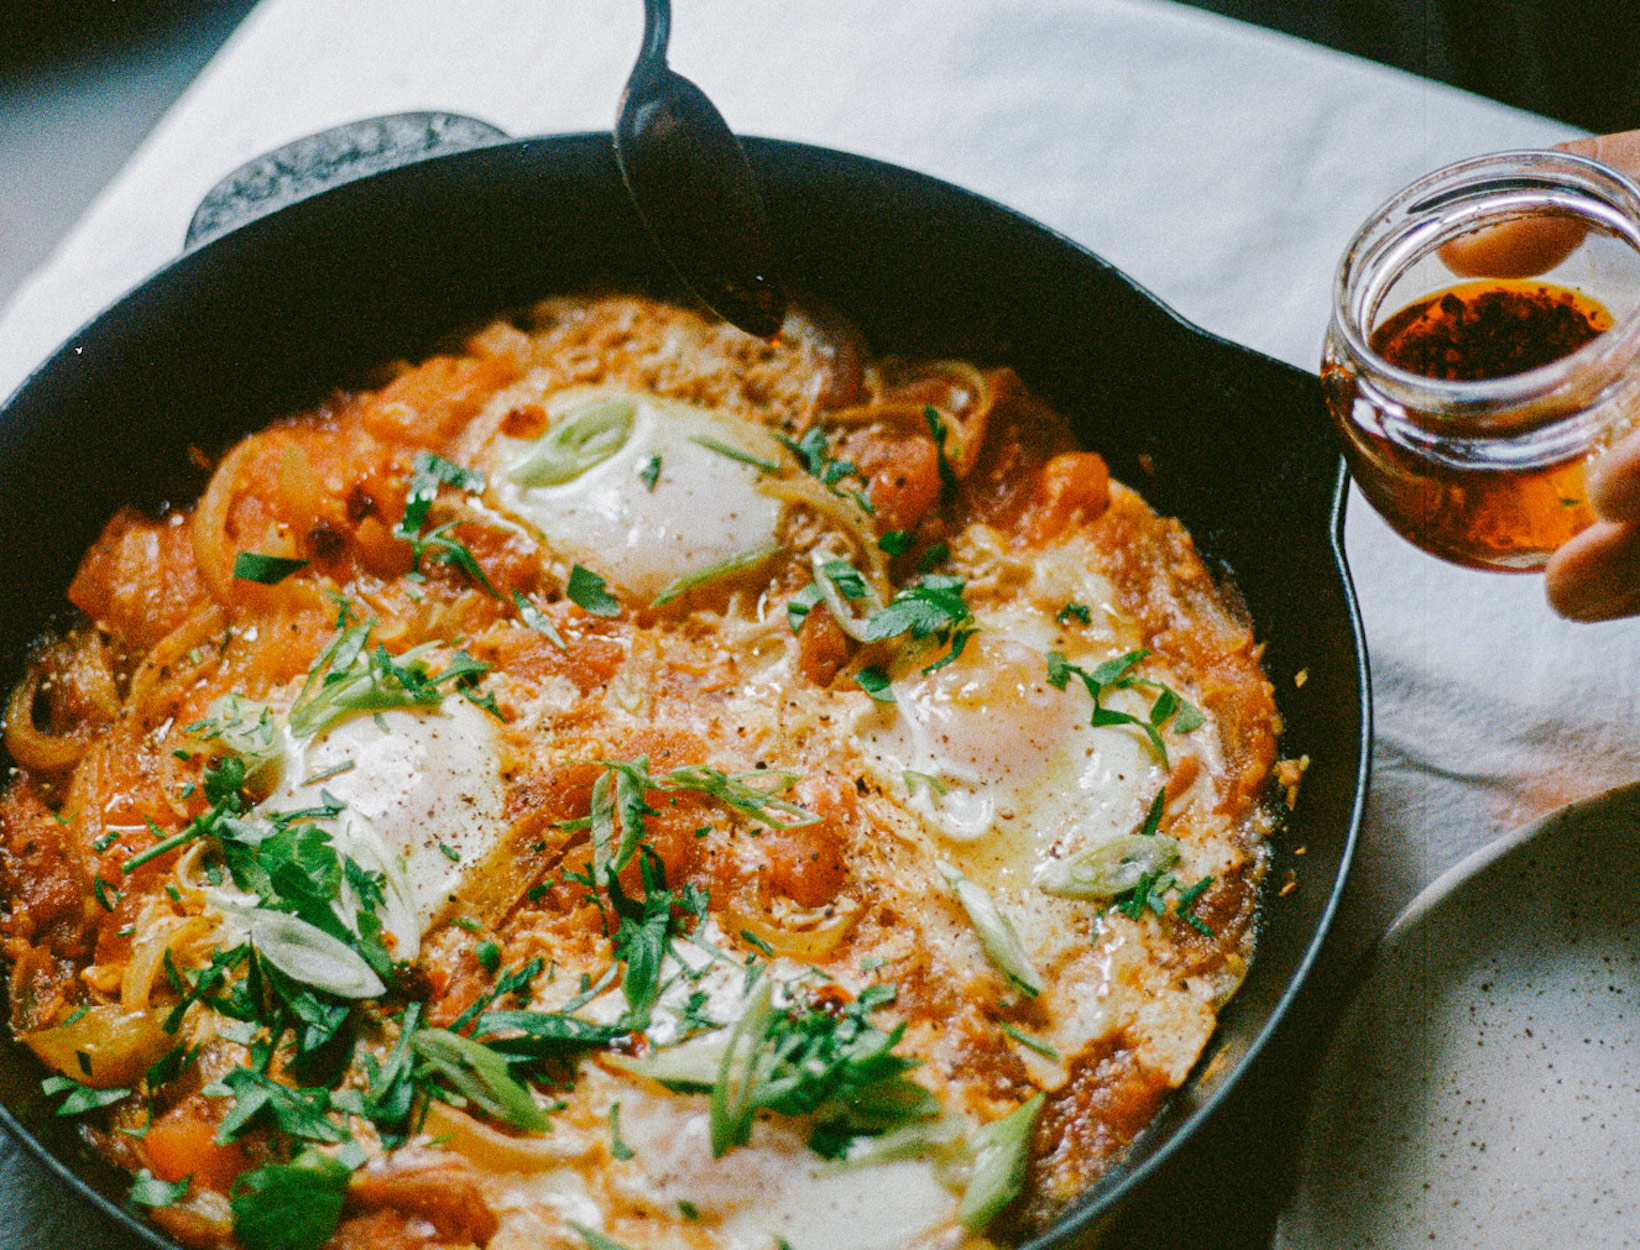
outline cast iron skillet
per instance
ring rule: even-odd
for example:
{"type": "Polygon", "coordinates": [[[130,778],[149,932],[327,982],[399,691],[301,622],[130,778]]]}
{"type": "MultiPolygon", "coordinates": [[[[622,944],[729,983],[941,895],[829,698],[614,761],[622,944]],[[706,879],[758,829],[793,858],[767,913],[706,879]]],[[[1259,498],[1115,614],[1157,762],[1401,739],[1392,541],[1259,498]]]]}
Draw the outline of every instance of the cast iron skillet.
{"type": "MultiPolygon", "coordinates": [[[[1256,960],[1195,1072],[1119,1166],[1082,1197],[1038,1247],[1085,1243],[1138,1193],[1163,1203],[1187,1200],[1145,1189],[1183,1142],[1201,1132],[1299,993],[1336,905],[1362,813],[1370,724],[1364,645],[1342,554],[1343,469],[1326,424],[1317,379],[1192,327],[1094,254],[1016,213],[941,181],[856,156],[785,142],[747,140],[794,290],[823,296],[855,319],[877,350],[1008,362],[1163,513],[1182,518],[1211,566],[1232,576],[1255,620],[1285,722],[1284,753],[1312,761],[1268,881],[1278,885],[1295,868],[1299,887],[1283,896],[1267,888],[1256,960]]],[[[662,267],[628,204],[605,133],[501,142],[491,127],[423,115],[311,140],[248,168],[203,204],[189,242],[218,230],[89,324],[34,373],[0,412],[0,642],[14,677],[22,648],[59,612],[75,564],[120,502],[154,503],[198,490],[180,474],[190,443],[213,448],[315,399],[377,362],[424,353],[438,337],[546,295],[600,282],[669,294],[662,267]],[[289,198],[292,172],[355,174],[405,158],[415,161],[358,178],[234,226],[232,218],[289,198]],[[434,149],[477,140],[485,145],[424,158],[434,149]]],[[[40,1064],[9,1037],[0,1044],[0,1119],[71,1186],[157,1247],[172,1244],[122,1207],[128,1179],[88,1152],[39,1092],[40,1064]]]]}

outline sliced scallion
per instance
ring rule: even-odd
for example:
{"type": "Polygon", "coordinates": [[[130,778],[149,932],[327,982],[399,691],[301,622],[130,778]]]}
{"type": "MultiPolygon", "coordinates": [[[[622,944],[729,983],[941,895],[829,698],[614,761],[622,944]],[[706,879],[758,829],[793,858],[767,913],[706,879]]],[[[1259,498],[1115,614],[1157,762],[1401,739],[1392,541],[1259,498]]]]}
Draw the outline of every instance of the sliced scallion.
{"type": "Polygon", "coordinates": [[[346,998],[373,998],[385,993],[385,985],[360,954],[338,939],[296,916],[263,908],[246,908],[238,914],[246,923],[252,944],[268,963],[300,983],[346,998]]]}
{"type": "Polygon", "coordinates": [[[1044,983],[1032,964],[1015,930],[986,891],[949,864],[942,862],[937,866],[952,888],[974,927],[988,956],[996,966],[1021,988],[1033,996],[1042,992],[1044,983]]]}
{"type": "Polygon", "coordinates": [[[553,425],[537,442],[527,455],[507,471],[508,481],[525,488],[561,485],[573,480],[618,453],[629,439],[636,418],[636,406],[629,399],[607,398],[593,403],[553,425]]]}
{"type": "Polygon", "coordinates": [[[981,1233],[1020,1193],[1024,1181],[1033,1129],[1046,1097],[1039,1092],[1005,1117],[986,1126],[977,1137],[974,1170],[959,1208],[958,1219],[970,1232],[981,1233]]]}
{"type": "Polygon", "coordinates": [[[651,607],[660,607],[675,600],[695,588],[753,567],[762,563],[781,549],[779,544],[771,543],[715,563],[701,570],[681,576],[665,587],[651,602],[651,607]]]}
{"type": "Polygon", "coordinates": [[[1035,875],[1035,884],[1047,893],[1064,897],[1087,899],[1111,898],[1134,887],[1147,876],[1153,876],[1171,867],[1180,857],[1180,843],[1167,835],[1154,834],[1147,836],[1129,834],[1116,836],[1062,859],[1054,859],[1040,865],[1035,875]]]}

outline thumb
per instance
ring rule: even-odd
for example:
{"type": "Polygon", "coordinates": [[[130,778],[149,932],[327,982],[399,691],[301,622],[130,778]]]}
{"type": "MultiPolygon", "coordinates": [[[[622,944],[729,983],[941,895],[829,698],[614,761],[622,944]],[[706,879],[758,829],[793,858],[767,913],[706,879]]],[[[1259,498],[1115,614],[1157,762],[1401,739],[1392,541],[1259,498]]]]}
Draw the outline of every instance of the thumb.
{"type": "MultiPolygon", "coordinates": [[[[1581,243],[1586,233],[1584,226],[1565,217],[1535,217],[1482,229],[1448,242],[1439,249],[1439,257],[1453,273],[1463,277],[1528,278],[1550,270],[1568,257],[1581,243]]],[[[1640,177],[1640,129],[1569,141],[1554,145],[1559,150],[1598,160],[1632,176],[1640,177]]]]}

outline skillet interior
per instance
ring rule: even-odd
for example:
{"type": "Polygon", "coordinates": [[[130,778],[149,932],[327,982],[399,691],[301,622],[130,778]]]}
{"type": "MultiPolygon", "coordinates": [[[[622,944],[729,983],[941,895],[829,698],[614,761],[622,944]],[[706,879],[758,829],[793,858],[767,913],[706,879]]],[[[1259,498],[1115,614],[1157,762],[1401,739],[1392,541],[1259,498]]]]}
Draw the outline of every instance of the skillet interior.
{"type": "MultiPolygon", "coordinates": [[[[1183,519],[1210,565],[1232,574],[1255,619],[1286,726],[1283,753],[1313,761],[1270,874],[1275,885],[1296,868],[1300,887],[1283,898],[1268,889],[1256,959],[1194,1075],[1117,1169],[1092,1189],[1039,1246],[1072,1244],[1092,1234],[1202,1124],[1273,1032],[1315,956],[1343,883],[1364,799],[1368,720],[1365,651],[1341,552],[1343,474],[1313,377],[1189,326],[1100,259],[1040,226],[971,193],[892,166],[804,145],[748,140],[795,289],[824,296],[854,318],[878,351],[950,354],[1009,363],[1162,512],[1183,519]]],[[[79,332],[0,409],[0,647],[8,682],[23,648],[57,612],[77,561],[118,503],[190,495],[198,488],[179,473],[190,443],[214,449],[389,358],[421,354],[441,335],[539,297],[602,280],[659,292],[658,263],[626,201],[606,134],[519,141],[446,156],[350,183],[246,225],[182,257],[79,332]]],[[[40,1065],[9,1038],[0,1044],[0,1118],[102,1206],[121,1203],[128,1181],[87,1152],[39,1093],[40,1065]]],[[[171,1245],[147,1225],[133,1224],[153,1245],[171,1245]]]]}

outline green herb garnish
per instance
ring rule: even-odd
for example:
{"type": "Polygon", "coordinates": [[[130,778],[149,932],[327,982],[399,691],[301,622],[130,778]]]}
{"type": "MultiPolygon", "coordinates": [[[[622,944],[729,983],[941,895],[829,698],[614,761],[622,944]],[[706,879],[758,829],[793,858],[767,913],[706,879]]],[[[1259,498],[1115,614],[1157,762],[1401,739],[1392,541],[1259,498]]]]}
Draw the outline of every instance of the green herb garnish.
{"type": "Polygon", "coordinates": [[[490,595],[499,598],[499,593],[490,582],[470,549],[449,533],[460,521],[446,522],[423,535],[422,530],[441,487],[448,485],[469,493],[482,491],[485,483],[484,474],[460,466],[426,451],[419,451],[416,456],[408,489],[404,515],[393,531],[394,537],[410,543],[412,548],[412,573],[418,573],[423,556],[429,553],[442,562],[460,570],[490,595]]]}
{"type": "Polygon", "coordinates": [[[597,1231],[571,1220],[564,1221],[586,1244],[590,1250],[630,1250],[627,1246],[597,1231]]]}
{"type": "Polygon", "coordinates": [[[166,1182],[156,1177],[145,1167],[137,1172],[128,1194],[129,1201],[135,1205],[152,1208],[162,1208],[170,1206],[185,1196],[189,1188],[191,1177],[186,1177],[176,1182],[166,1182]]]}
{"type": "Polygon", "coordinates": [[[855,675],[854,682],[875,701],[883,703],[892,703],[896,702],[888,674],[883,667],[874,665],[863,669],[855,675]]]}
{"type": "Polygon", "coordinates": [[[792,633],[798,633],[811,610],[823,600],[823,592],[817,583],[811,582],[788,599],[786,606],[787,619],[792,633]]]}
{"type": "Polygon", "coordinates": [[[68,1096],[57,1106],[56,1114],[60,1116],[74,1116],[118,1102],[131,1095],[132,1090],[128,1088],[99,1089],[87,1086],[64,1076],[52,1076],[41,1081],[42,1092],[52,1096],[66,1092],[68,1096]]]}
{"type": "Polygon", "coordinates": [[[765,473],[779,472],[780,466],[777,462],[760,457],[741,448],[706,435],[695,435],[690,437],[690,441],[735,461],[755,467],[765,473]]]}
{"type": "Polygon", "coordinates": [[[303,686],[287,715],[290,729],[299,738],[313,737],[346,716],[405,708],[437,708],[449,689],[499,718],[493,697],[479,693],[479,681],[491,667],[458,650],[446,670],[431,674],[423,658],[436,644],[429,641],[394,657],[379,642],[372,651],[368,646],[373,627],[368,621],[340,631],[316,659],[303,686]]]}
{"type": "Polygon", "coordinates": [[[648,492],[653,492],[657,486],[662,467],[662,458],[658,455],[651,455],[639,471],[638,476],[648,492]]]}
{"type": "Polygon", "coordinates": [[[241,551],[236,554],[232,575],[235,579],[248,581],[268,586],[275,585],[309,564],[309,560],[284,557],[241,551]]]}
{"type": "Polygon", "coordinates": [[[715,563],[701,570],[681,576],[664,588],[652,601],[650,607],[657,608],[663,606],[697,587],[758,565],[781,550],[780,544],[771,543],[715,563]]]}
{"type": "Polygon", "coordinates": [[[911,770],[902,770],[902,778],[909,793],[914,793],[918,787],[925,788],[931,793],[939,796],[943,796],[948,793],[948,786],[939,778],[930,774],[911,770]]]}
{"type": "Polygon", "coordinates": [[[568,647],[560,632],[556,628],[550,618],[518,591],[514,591],[512,597],[515,606],[520,614],[520,618],[527,627],[541,634],[561,651],[568,652],[568,647]]]}
{"type": "Polygon", "coordinates": [[[777,433],[776,437],[795,456],[806,471],[836,497],[851,499],[868,515],[874,515],[875,509],[863,489],[843,489],[839,484],[851,476],[865,485],[865,480],[857,466],[851,462],[833,458],[830,454],[827,437],[818,426],[808,429],[800,439],[794,440],[777,433]]]}
{"type": "Polygon", "coordinates": [[[948,504],[952,502],[958,489],[958,481],[947,454],[948,429],[939,411],[930,405],[924,408],[925,422],[935,445],[942,503],[948,504]]]}
{"type": "Polygon", "coordinates": [[[605,618],[619,617],[621,611],[620,604],[609,592],[604,578],[576,563],[572,568],[566,589],[569,598],[584,610],[593,615],[605,618]]]}
{"type": "Polygon", "coordinates": [[[307,1149],[288,1164],[270,1164],[243,1174],[234,1181],[230,1194],[235,1239],[246,1250],[317,1250],[328,1241],[339,1223],[351,1170],[346,1164],[315,1149],[307,1149]]]}
{"type": "Polygon", "coordinates": [[[1062,653],[1053,650],[1047,654],[1048,682],[1057,689],[1064,690],[1073,675],[1083,683],[1093,702],[1092,727],[1132,725],[1144,734],[1164,766],[1168,766],[1168,754],[1160,732],[1164,727],[1177,734],[1190,732],[1206,722],[1202,713],[1162,682],[1137,676],[1134,670],[1151,652],[1140,649],[1104,662],[1091,671],[1070,663],[1062,653]],[[1147,719],[1104,707],[1102,701],[1108,692],[1123,689],[1142,689],[1157,692],[1147,719]]]}
{"type": "Polygon", "coordinates": [[[1071,619],[1077,619],[1082,625],[1087,626],[1091,624],[1091,609],[1088,605],[1072,601],[1066,603],[1055,615],[1056,622],[1061,625],[1067,625],[1071,619]]]}
{"type": "Polygon", "coordinates": [[[1210,874],[1183,891],[1175,902],[1174,914],[1198,932],[1206,936],[1214,936],[1214,930],[1194,914],[1194,906],[1203,893],[1213,884],[1215,878],[1210,874]]]}
{"type": "Polygon", "coordinates": [[[635,1153],[622,1139],[619,1125],[620,1103],[615,1101],[610,1107],[608,1115],[611,1139],[611,1155],[617,1160],[626,1161],[635,1157],[635,1153]]]}
{"type": "Polygon", "coordinates": [[[492,1117],[529,1132],[543,1132],[550,1128],[550,1118],[535,1102],[529,1091],[511,1077],[506,1058],[496,1051],[467,1037],[441,1029],[423,1029],[414,1036],[411,1045],[417,1056],[447,1081],[455,1090],[492,1117]]]}
{"type": "Polygon", "coordinates": [[[1008,1023],[1002,1022],[1000,1026],[1004,1033],[1028,1048],[1045,1057],[1056,1061],[1060,1059],[1060,1054],[1055,1048],[1043,1040],[1027,1034],[1008,1023]]]}

